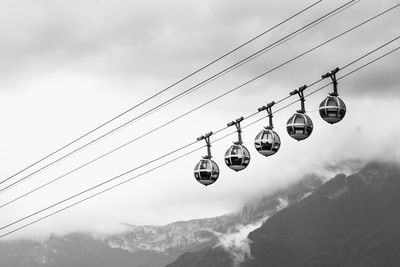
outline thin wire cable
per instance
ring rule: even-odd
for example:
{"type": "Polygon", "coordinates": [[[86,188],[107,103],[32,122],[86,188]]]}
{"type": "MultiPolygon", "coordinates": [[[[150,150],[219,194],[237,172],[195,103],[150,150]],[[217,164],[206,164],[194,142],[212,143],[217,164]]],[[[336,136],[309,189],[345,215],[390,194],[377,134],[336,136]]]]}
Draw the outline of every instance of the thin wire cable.
{"type": "MultiPolygon", "coordinates": [[[[389,55],[397,51],[398,50],[400,50],[400,46],[399,46],[368,62],[338,78],[337,77],[337,81],[341,80],[349,76],[372,64],[389,55]]],[[[328,83],[309,93],[305,95],[305,98],[310,96],[314,94],[331,85],[333,83],[331,82],[328,83]]],[[[298,99],[274,111],[273,114],[277,113],[300,101],[300,99],[298,99]]],[[[353,61],[341,68],[341,71],[351,65],[349,64],[351,63],[355,63],[359,61],[361,59],[366,57],[364,56],[353,61]]],[[[268,115],[262,117],[251,123],[252,124],[253,124],[262,120],[267,119],[268,115]]],[[[312,86],[310,84],[306,89],[307,91],[307,89],[312,86]]],[[[398,39],[399,37],[395,38],[398,39]]]]}
{"type": "Polygon", "coordinates": [[[0,193],[14,186],[24,180],[59,162],[64,159],[77,152],[112,134],[128,125],[137,120],[146,116],[156,109],[160,107],[164,106],[168,104],[175,99],[178,98],[184,94],[193,90],[200,86],[202,86],[211,81],[233,70],[237,66],[243,63],[243,64],[255,58],[267,49],[277,44],[286,38],[288,38],[315,23],[321,20],[343,8],[357,0],[352,0],[348,2],[330,12],[308,24],[302,27],[290,34],[269,45],[223,70],[190,88],[167,100],[151,109],[113,129],[100,136],[89,142],[79,147],[59,158],[49,163],[35,171],[2,188],[0,189],[0,193]]]}
{"type": "MultiPolygon", "coordinates": [[[[104,154],[66,173],[36,188],[5,203],[0,206],[2,208],[22,198],[35,192],[44,187],[49,185],[62,178],[102,158],[131,143],[144,136],[142,135],[104,154]]],[[[398,36],[372,50],[360,57],[350,62],[342,67],[341,70],[345,69],[375,52],[392,43],[400,38],[400,36],[398,36]]],[[[155,131],[161,127],[163,127],[172,122],[175,121],[181,117],[186,115],[186,112],[180,116],[156,128],[149,132],[144,134],[145,135],[155,131]]],[[[291,97],[292,96],[287,96],[276,102],[277,105],[282,102],[291,97]]],[[[318,83],[324,79],[320,79],[307,86],[311,87],[318,83]]],[[[260,112],[256,112],[244,118],[249,119],[260,112]]],[[[229,127],[225,127],[213,133],[216,134],[228,128],[229,127]]],[[[324,88],[330,84],[327,84],[324,88]]]]}
{"type": "MultiPolygon", "coordinates": [[[[170,160],[137,175],[105,189],[76,202],[56,211],[49,214],[45,216],[39,218],[31,222],[19,227],[0,236],[2,238],[24,228],[63,211],[104,193],[122,185],[137,178],[162,167],[197,151],[201,149],[206,146],[202,146],[170,160]]],[[[353,74],[385,57],[400,49],[400,46],[382,55],[346,74],[340,77],[339,79],[343,79],[348,76],[353,74]]],[[[0,228],[2,230],[29,218],[45,211],[73,198],[74,197],[70,197],[66,199],[41,210],[16,221],[0,228]]],[[[275,114],[280,111],[292,105],[299,101],[297,100],[273,112],[275,114]]],[[[326,87],[331,83],[317,89],[305,96],[308,97],[326,87]]],[[[210,143],[217,142],[232,134],[236,133],[236,131],[229,133],[224,136],[217,139],[210,143]]],[[[261,118],[246,125],[242,128],[246,128],[254,124],[264,118],[261,118]]],[[[128,173],[128,172],[123,174],[115,177],[112,179],[120,178],[119,177],[128,173]]],[[[165,155],[169,155],[176,152],[171,152],[165,155]]],[[[163,157],[159,157],[158,159],[150,161],[153,162],[163,157]]],[[[174,151],[178,151],[184,148],[180,148],[174,151]]],[[[189,145],[199,142],[196,141],[189,145]]],[[[105,182],[101,183],[102,186],[105,182]]],[[[88,192],[86,190],[82,192],[88,192]]],[[[188,147],[188,145],[184,147],[188,147]]],[[[80,194],[76,194],[76,196],[80,194]]]]}
{"type": "MultiPolygon", "coordinates": [[[[16,198],[5,203],[0,206],[0,208],[4,207],[18,200],[51,184],[65,177],[70,174],[75,172],[92,163],[130,144],[133,142],[138,140],[158,130],[191,113],[199,109],[236,90],[249,83],[247,83],[239,86],[201,105],[183,114],[144,134],[104,154],[94,159],[89,161],[66,173],[28,192],[21,195],[16,198]]],[[[254,80],[250,81],[251,82],[285,65],[291,62],[292,60],[286,62],[254,79],[254,80]]],[[[3,188],[0,192],[4,191],[10,188],[14,185],[20,181],[18,181],[12,184],[7,188],[3,188]]],[[[217,133],[226,129],[221,129],[215,133],[217,133]]],[[[286,99],[280,100],[282,101],[286,99]]],[[[313,50],[308,50],[311,51],[313,50]]]]}
{"type": "Polygon", "coordinates": [[[182,150],[198,142],[197,140],[193,142],[176,149],[165,154],[145,163],[125,172],[113,177],[112,178],[95,185],[80,192],[60,201],[38,211],[17,221],[14,223],[9,224],[0,228],[0,230],[2,230],[14,224],[36,215],[70,200],[104,185],[113,181],[136,170],[137,170],[157,161],[166,157],[182,150]]]}
{"type": "Polygon", "coordinates": [[[357,62],[367,57],[373,53],[392,43],[400,39],[400,36],[398,36],[389,41],[374,49],[362,56],[351,62],[350,62],[341,68],[341,70],[347,68],[357,62]]]}
{"type": "MultiPolygon", "coordinates": [[[[193,92],[212,82],[217,79],[234,70],[235,70],[244,64],[261,56],[275,48],[289,41],[303,33],[309,30],[331,18],[337,15],[358,3],[362,1],[361,0],[357,0],[347,6],[346,6],[341,9],[336,11],[323,19],[318,21],[311,25],[303,29],[299,32],[289,37],[270,47],[259,54],[255,55],[254,58],[251,58],[245,61],[234,67],[225,73],[223,73],[202,84],[195,88],[191,91],[186,92],[182,95],[169,102],[168,105],[175,102],[193,92]]],[[[162,107],[158,107],[147,114],[143,117],[146,117],[152,114],[160,109],[164,107],[165,106],[160,106],[162,107]]]]}
{"type": "Polygon", "coordinates": [[[307,11],[318,4],[324,0],[319,0],[310,5],[291,16],[287,18],[281,22],[270,28],[261,33],[235,48],[226,53],[205,65],[174,83],[164,89],[149,97],[130,108],[107,121],[63,146],[59,148],[53,152],[43,157],[37,161],[31,164],[0,182],[0,185],[16,176],[34,166],[68,147],[82,139],[112,122],[133,110],[149,101],[168,90],[200,72],[205,69],[233,53],[252,42],[268,33],[301,14],[307,11]]]}
{"type": "MultiPolygon", "coordinates": [[[[80,150],[101,139],[106,136],[130,123],[132,120],[124,124],[105,134],[86,144],[76,149],[60,158],[29,174],[1,189],[0,188],[0,193],[5,191],[11,188],[21,182],[34,175],[56,163],[62,160],[80,150]]],[[[180,118],[185,116],[201,108],[206,105],[207,105],[228,94],[250,83],[273,71],[279,68],[312,51],[312,49],[299,56],[291,60],[290,60],[266,73],[263,74],[253,80],[246,83],[228,92],[223,94],[204,104],[180,116],[180,118]]],[[[334,10],[335,12],[339,9],[356,0],[352,0],[346,4],[334,10]]],[[[311,22],[305,26],[294,32],[298,32],[299,30],[312,24],[311,22]]],[[[159,127],[161,128],[171,123],[171,121],[159,127]]],[[[141,136],[141,138],[149,134],[147,133],[141,136]]],[[[328,15],[324,15],[324,16],[314,21],[316,21],[328,15]]],[[[246,58],[247,61],[251,56],[246,58]]],[[[191,90],[193,87],[185,91],[191,90]]],[[[177,118],[172,121],[175,121],[179,118],[177,118]]],[[[332,11],[327,14],[333,13],[332,11]]],[[[328,42],[332,41],[333,40],[328,40],[328,42]]],[[[258,53],[257,51],[253,56],[258,53]]],[[[263,49],[258,52],[265,50],[263,49]]],[[[149,132],[154,132],[153,130],[149,132]]],[[[337,36],[337,38],[339,37],[341,36],[337,36]]]]}
{"type": "MultiPolygon", "coordinates": [[[[184,92],[184,94],[173,100],[169,103],[172,103],[204,86],[205,85],[234,70],[246,63],[262,55],[276,47],[290,40],[304,32],[312,28],[342,12],[360,2],[362,0],[355,0],[355,2],[349,2],[343,5],[331,12],[304,26],[296,31],[295,35],[290,34],[290,37],[287,36],[279,40],[273,44],[255,53],[253,58],[249,58],[235,66],[231,69],[224,73],[218,74],[218,76],[214,77],[206,82],[200,85],[195,86],[192,91],[188,91],[184,92]]],[[[147,114],[146,116],[154,112],[163,107],[161,106],[147,114]]],[[[284,101],[286,98],[281,100],[284,101]]],[[[225,129],[220,129],[223,130],[225,129]]]]}
{"type": "MultiPolygon", "coordinates": [[[[400,49],[400,45],[399,47],[396,47],[396,48],[389,51],[371,61],[370,61],[355,69],[342,76],[336,79],[338,80],[338,81],[343,79],[350,75],[351,75],[356,72],[368,66],[385,57],[395,52],[400,49]]],[[[305,96],[310,96],[315,93],[323,89],[319,89],[319,90],[314,91],[310,93],[307,95],[305,96]]]]}
{"type": "Polygon", "coordinates": [[[182,158],[191,154],[201,149],[206,146],[204,146],[193,150],[173,159],[168,161],[149,170],[133,177],[131,179],[127,180],[115,185],[111,188],[106,189],[99,192],[93,195],[87,197],[79,201],[69,205],[63,208],[49,214],[38,219],[34,221],[24,225],[2,235],[0,235],[0,239],[22,229],[27,227],[33,224],[41,221],[47,218],[55,215],[65,210],[73,207],[92,198],[93,198],[110,190],[126,183],[146,174],[153,171],[182,158]]]}

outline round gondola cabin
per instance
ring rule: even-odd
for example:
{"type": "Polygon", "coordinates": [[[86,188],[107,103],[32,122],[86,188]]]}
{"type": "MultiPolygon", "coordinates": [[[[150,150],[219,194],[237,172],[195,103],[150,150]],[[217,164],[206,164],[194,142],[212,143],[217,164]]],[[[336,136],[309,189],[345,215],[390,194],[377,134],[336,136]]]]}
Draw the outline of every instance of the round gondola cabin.
{"type": "Polygon", "coordinates": [[[346,106],[345,104],[339,97],[335,96],[328,96],[327,98],[322,101],[319,107],[319,112],[322,119],[331,124],[337,123],[343,119],[346,113],[346,106]]]}
{"type": "Polygon", "coordinates": [[[308,87],[305,85],[289,94],[292,95],[298,94],[300,98],[301,108],[295,114],[291,116],[287,122],[286,127],[288,134],[293,138],[298,141],[303,140],[309,137],[313,130],[313,123],[310,117],[306,116],[304,90],[308,87]]]}
{"type": "Polygon", "coordinates": [[[197,164],[194,169],[194,175],[197,181],[202,184],[207,186],[213,183],[218,179],[219,175],[219,168],[218,166],[213,160],[209,159],[201,159],[197,164]]]}
{"type": "Polygon", "coordinates": [[[327,98],[322,101],[319,107],[319,112],[322,119],[331,124],[337,123],[343,119],[346,113],[346,106],[344,102],[338,97],[338,83],[336,77],[336,75],[340,68],[337,68],[321,76],[324,79],[330,77],[332,81],[333,87],[333,92],[329,94],[327,98]]]}
{"type": "Polygon", "coordinates": [[[228,127],[233,126],[235,126],[237,130],[238,136],[238,141],[234,142],[234,145],[233,145],[226,151],[225,156],[225,162],[228,167],[233,170],[237,172],[242,170],[246,168],[249,164],[250,160],[250,154],[247,148],[243,145],[241,133],[242,132],[240,124],[244,119],[245,118],[241,117],[227,124],[228,127]]]}
{"type": "Polygon", "coordinates": [[[207,148],[207,155],[202,158],[195,166],[194,171],[194,176],[198,182],[206,186],[212,184],[218,179],[220,171],[218,165],[212,160],[211,149],[210,137],[213,133],[211,132],[209,133],[197,138],[198,141],[203,140],[205,140],[207,148]]]}
{"type": "Polygon", "coordinates": [[[262,155],[267,157],[275,154],[279,149],[281,145],[281,141],[279,136],[273,129],[273,117],[272,108],[276,103],[273,101],[264,106],[258,109],[259,112],[265,110],[268,112],[269,122],[269,126],[265,127],[255,138],[254,143],[256,150],[262,155]]]}
{"type": "Polygon", "coordinates": [[[279,136],[274,130],[270,129],[264,129],[256,136],[254,142],[256,150],[262,155],[267,157],[275,154],[279,149],[281,145],[281,141],[279,136]]]}
{"type": "Polygon", "coordinates": [[[248,150],[245,146],[237,144],[234,144],[226,151],[225,156],[225,162],[227,166],[233,170],[238,171],[242,170],[248,166],[250,161],[250,154],[248,150]]]}
{"type": "Polygon", "coordinates": [[[311,119],[306,114],[302,113],[297,113],[292,116],[291,116],[286,125],[287,131],[290,136],[295,139],[299,141],[308,138],[311,134],[313,130],[313,123],[311,119]]]}

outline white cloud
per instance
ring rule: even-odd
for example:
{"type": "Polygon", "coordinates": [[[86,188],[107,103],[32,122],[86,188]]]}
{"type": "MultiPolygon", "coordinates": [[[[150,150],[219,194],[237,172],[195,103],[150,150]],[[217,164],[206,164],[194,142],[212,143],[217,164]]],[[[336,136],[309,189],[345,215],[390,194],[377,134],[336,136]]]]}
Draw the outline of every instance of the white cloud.
{"type": "MultiPolygon", "coordinates": [[[[235,230],[230,232],[226,234],[218,235],[219,243],[214,247],[222,247],[227,250],[230,254],[234,262],[234,266],[238,266],[247,258],[252,258],[250,247],[252,241],[248,237],[249,233],[255,230],[261,226],[270,216],[269,215],[260,220],[251,224],[243,225],[239,225],[235,227],[235,230]]],[[[288,199],[280,198],[277,200],[281,203],[276,207],[275,213],[287,207],[288,205],[288,199]]]]}
{"type": "MultiPolygon", "coordinates": [[[[138,102],[185,74],[227,51],[305,6],[305,2],[291,1],[283,5],[281,1],[247,1],[245,5],[240,1],[164,1],[128,1],[71,1],[67,2],[53,1],[2,1],[1,6],[0,34],[4,37],[0,46],[0,88],[0,110],[2,118],[0,177],[4,178],[138,102]]],[[[373,158],[400,159],[399,149],[394,144],[400,118],[396,116],[399,104],[397,66],[398,52],[340,82],[340,92],[348,107],[348,113],[342,123],[331,126],[319,119],[317,108],[328,89],[307,99],[306,105],[315,124],[315,131],[309,139],[299,143],[288,137],[284,126],[287,119],[298,107],[294,106],[274,116],[276,129],[283,140],[281,150],[272,158],[263,158],[253,148],[252,140],[266,120],[243,131],[244,141],[252,156],[251,164],[244,172],[235,173],[223,165],[222,156],[235,137],[230,137],[213,145],[213,154],[221,169],[221,176],[215,184],[206,188],[197,183],[192,174],[193,166],[206,151],[201,151],[140,178],[117,189],[26,229],[15,236],[37,235],[78,230],[93,230],[106,231],[119,229],[118,222],[129,222],[133,224],[161,224],[176,220],[215,216],[238,209],[249,198],[275,190],[311,171],[322,171],[326,166],[348,159],[365,161],[373,158]]],[[[298,86],[315,81],[325,72],[337,66],[341,66],[394,37],[396,33],[397,10],[381,19],[295,62],[177,122],[74,174],[38,193],[0,210],[1,226],[11,221],[188,143],[205,132],[222,128],[228,121],[254,112],[269,101],[279,99],[298,86]]],[[[375,2],[362,1],[351,8],[252,62],[158,112],[130,126],[32,178],[19,186],[0,195],[1,203],[51,179],[147,131],[319,43],[392,5],[395,1],[375,2]]],[[[323,1],[318,7],[210,69],[147,104],[109,126],[104,132],[207,77],[216,71],[240,59],[332,9],[340,3],[323,1]]]]}

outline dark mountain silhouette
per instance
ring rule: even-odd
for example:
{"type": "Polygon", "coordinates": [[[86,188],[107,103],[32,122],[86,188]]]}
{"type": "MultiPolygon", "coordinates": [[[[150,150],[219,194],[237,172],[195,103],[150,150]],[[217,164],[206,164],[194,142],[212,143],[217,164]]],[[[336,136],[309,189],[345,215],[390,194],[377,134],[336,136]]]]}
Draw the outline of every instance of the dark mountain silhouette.
{"type": "MultiPolygon", "coordinates": [[[[254,222],[262,222],[283,208],[294,205],[309,195],[315,190],[321,186],[323,182],[321,178],[315,175],[307,175],[295,183],[281,190],[254,203],[249,203],[243,207],[240,217],[241,224],[250,224],[254,222]]],[[[219,243],[214,246],[208,247],[196,252],[189,252],[182,255],[174,262],[166,266],[169,267],[184,267],[188,266],[195,267],[214,267],[232,266],[241,261],[241,257],[237,258],[237,254],[245,257],[247,253],[245,244],[241,244],[231,247],[224,246],[224,244],[219,243]]]]}
{"type": "MultiPolygon", "coordinates": [[[[219,217],[177,222],[162,226],[137,226],[126,224],[127,230],[120,234],[112,235],[102,239],[98,239],[89,234],[79,233],[74,233],[63,236],[53,235],[43,242],[24,240],[9,242],[0,242],[0,267],[85,267],[89,266],[104,267],[154,267],[163,266],[176,260],[179,255],[200,251],[204,249],[211,248],[229,238],[236,239],[235,235],[241,232],[243,227],[256,223],[258,228],[264,219],[269,217],[286,206],[297,202],[323,183],[320,178],[312,175],[308,175],[298,182],[287,187],[276,193],[247,204],[240,212],[219,217]]],[[[240,257],[244,256],[246,252],[233,245],[221,250],[226,252],[220,263],[215,265],[210,262],[206,266],[221,266],[233,262],[232,252],[240,257]]],[[[249,231],[254,230],[255,226],[243,234],[245,239],[249,231]]]]}
{"type": "MultiPolygon", "coordinates": [[[[400,168],[398,164],[392,163],[373,162],[368,164],[357,173],[350,176],[338,175],[327,182],[308,197],[289,207],[280,211],[266,221],[261,227],[250,233],[249,237],[252,241],[251,245],[251,255],[240,266],[245,267],[286,266],[284,267],[299,266],[400,266],[400,168]]],[[[184,266],[189,267],[195,266],[200,267],[213,266],[226,267],[234,266],[234,262],[228,262],[229,254],[221,248],[207,248],[198,253],[189,253],[182,256],[168,267],[184,266]],[[209,265],[210,262],[215,262],[220,265],[209,265]]]]}
{"type": "Polygon", "coordinates": [[[381,163],[375,163],[367,164],[359,173],[349,176],[339,175],[329,181],[313,194],[297,204],[280,212],[271,218],[260,228],[248,235],[254,242],[251,248],[254,259],[244,266],[389,266],[399,266],[400,262],[400,197],[400,169],[397,164],[381,163]]]}
{"type": "Polygon", "coordinates": [[[206,248],[197,252],[186,253],[179,257],[176,261],[172,263],[167,265],[166,267],[218,267],[231,266],[235,266],[235,262],[231,255],[229,251],[220,246],[216,247],[212,247],[206,248]]]}

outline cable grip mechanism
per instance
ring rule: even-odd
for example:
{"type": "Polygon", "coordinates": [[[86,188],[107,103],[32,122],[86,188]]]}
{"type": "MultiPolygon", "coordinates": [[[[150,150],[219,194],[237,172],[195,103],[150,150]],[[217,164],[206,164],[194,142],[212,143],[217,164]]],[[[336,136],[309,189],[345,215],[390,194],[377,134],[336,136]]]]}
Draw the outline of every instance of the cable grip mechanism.
{"type": "Polygon", "coordinates": [[[227,126],[230,127],[234,125],[235,125],[237,130],[238,136],[238,141],[233,143],[240,146],[243,142],[242,141],[241,131],[242,133],[240,122],[244,120],[244,119],[245,118],[241,117],[239,118],[234,121],[228,123],[227,126]]]}
{"type": "Polygon", "coordinates": [[[265,106],[260,107],[258,110],[260,112],[266,110],[268,112],[269,122],[269,126],[265,127],[267,129],[271,129],[272,131],[273,127],[273,122],[272,117],[273,119],[272,106],[276,105],[275,104],[275,101],[273,101],[269,103],[265,106]]]}
{"type": "Polygon", "coordinates": [[[211,152],[211,148],[210,137],[213,133],[214,132],[210,132],[206,134],[197,138],[197,141],[205,140],[207,147],[207,155],[202,158],[206,159],[211,159],[212,157],[211,152]]]}
{"type": "Polygon", "coordinates": [[[297,94],[298,94],[299,97],[301,102],[301,109],[296,112],[301,113],[306,113],[305,106],[305,102],[304,91],[307,87],[307,85],[304,85],[291,92],[290,93],[291,96],[297,94]]]}
{"type": "Polygon", "coordinates": [[[336,68],[330,72],[327,73],[321,76],[324,79],[330,77],[332,81],[333,87],[333,92],[328,95],[333,96],[338,96],[338,90],[337,88],[338,84],[336,76],[336,73],[340,70],[338,66],[337,68],[336,68]]]}

